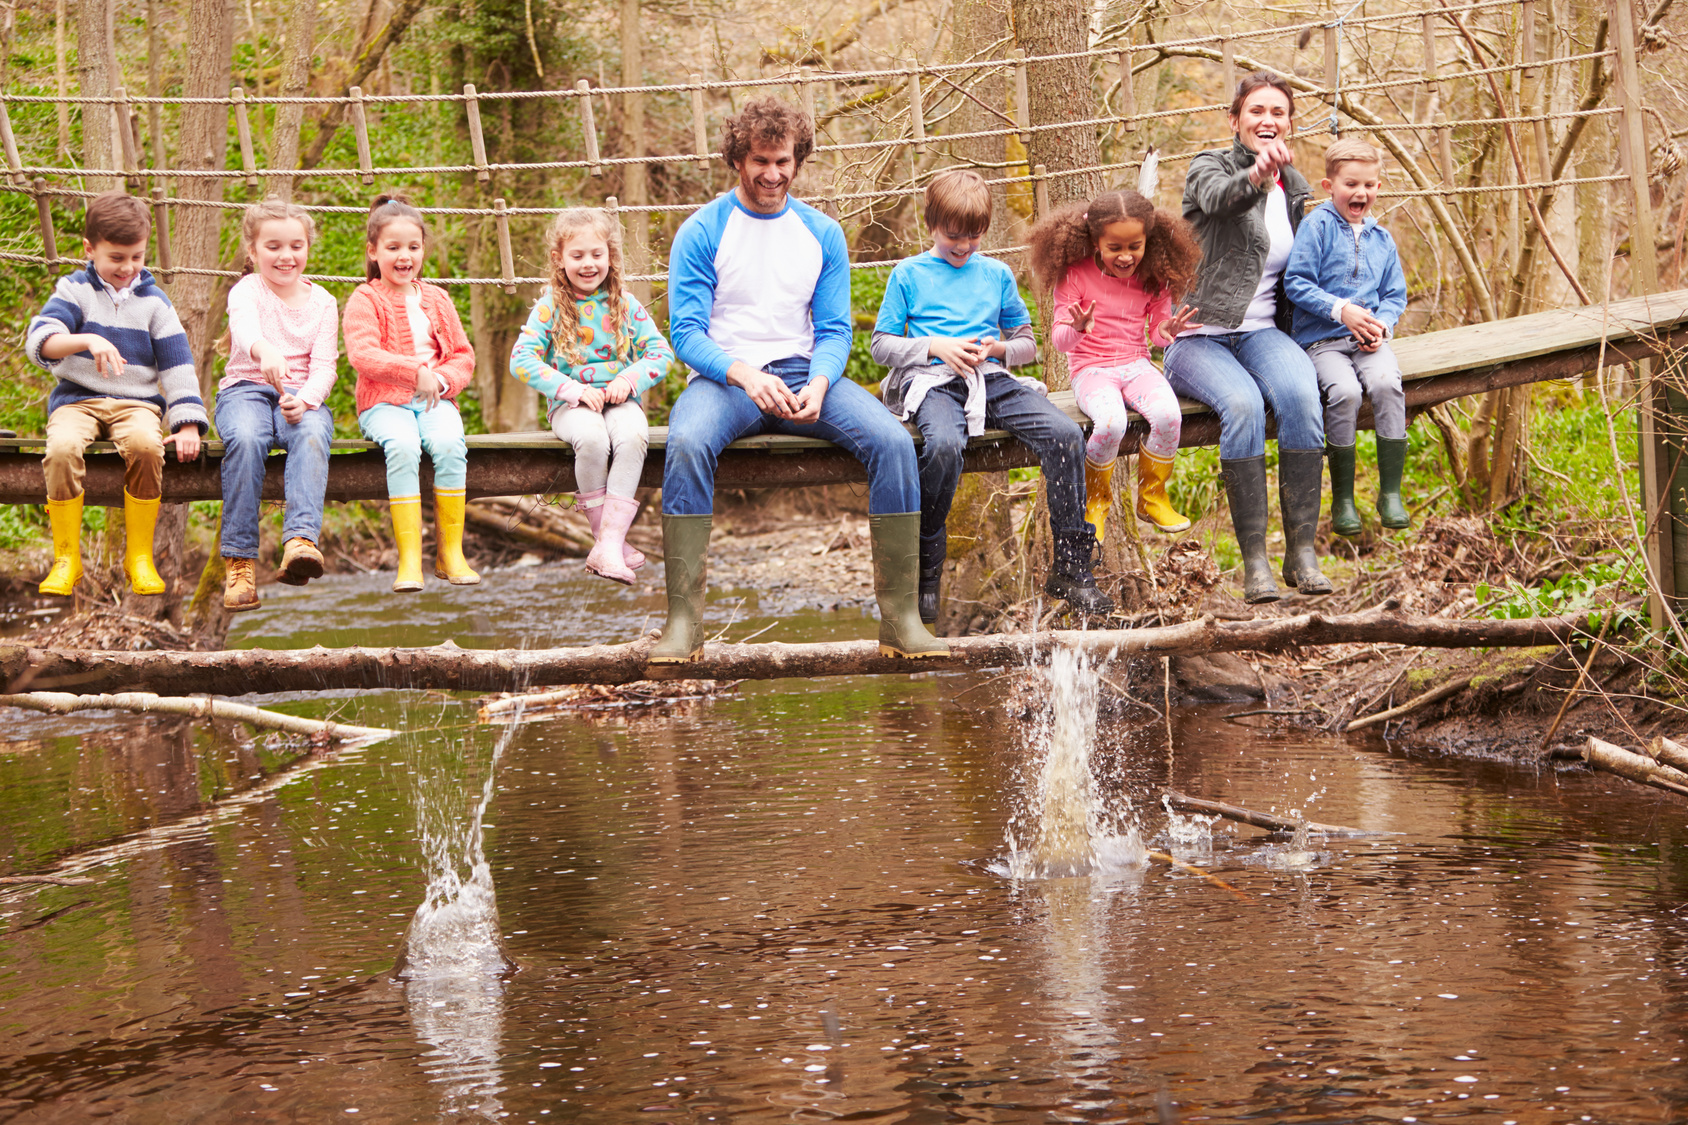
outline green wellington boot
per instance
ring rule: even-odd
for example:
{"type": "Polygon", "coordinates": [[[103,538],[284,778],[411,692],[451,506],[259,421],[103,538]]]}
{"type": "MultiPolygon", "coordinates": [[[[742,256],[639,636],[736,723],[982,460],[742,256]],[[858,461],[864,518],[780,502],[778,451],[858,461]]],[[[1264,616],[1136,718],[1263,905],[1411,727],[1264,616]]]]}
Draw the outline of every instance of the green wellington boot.
{"type": "Polygon", "coordinates": [[[1388,439],[1380,437],[1376,440],[1379,475],[1379,491],[1377,506],[1382,526],[1389,529],[1404,529],[1410,526],[1410,520],[1401,498],[1400,491],[1408,445],[1408,439],[1388,439]]]}
{"type": "Polygon", "coordinates": [[[663,515],[662,520],[668,616],[660,638],[646,658],[651,663],[686,663],[701,655],[703,647],[703,620],[706,584],[706,559],[712,525],[712,515],[678,516],[663,515]]]}
{"type": "Polygon", "coordinates": [[[918,658],[950,655],[949,646],[929,632],[919,615],[918,592],[921,555],[919,533],[920,513],[911,513],[870,516],[875,592],[880,612],[879,645],[881,655],[918,658]]]}
{"type": "Polygon", "coordinates": [[[1244,568],[1244,600],[1250,604],[1275,602],[1282,596],[1274,578],[1266,550],[1268,516],[1265,460],[1263,455],[1250,458],[1221,460],[1221,475],[1225,484],[1229,509],[1244,568]]]}
{"type": "Polygon", "coordinates": [[[1324,450],[1286,450],[1279,447],[1279,491],[1285,539],[1285,551],[1282,572],[1284,582],[1307,595],[1330,594],[1334,587],[1320,571],[1315,546],[1323,476],[1324,450]]]}
{"type": "Polygon", "coordinates": [[[1356,447],[1352,444],[1347,446],[1326,445],[1332,491],[1331,524],[1334,533],[1344,536],[1358,536],[1362,530],[1362,523],[1354,503],[1353,493],[1355,476],[1356,447]]]}

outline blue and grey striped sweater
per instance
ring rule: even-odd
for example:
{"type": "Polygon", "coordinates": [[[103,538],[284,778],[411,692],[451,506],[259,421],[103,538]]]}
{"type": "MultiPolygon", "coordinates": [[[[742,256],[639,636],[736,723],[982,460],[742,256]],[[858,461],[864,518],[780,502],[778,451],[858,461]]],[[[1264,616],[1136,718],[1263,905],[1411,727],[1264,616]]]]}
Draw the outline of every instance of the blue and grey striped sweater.
{"type": "Polygon", "coordinates": [[[119,306],[90,261],[85,268],[60,279],[51,298],[29,325],[25,348],[30,359],[59,378],[49,397],[49,411],[67,403],[102,397],[137,399],[157,405],[164,413],[168,433],[193,423],[205,434],[209,427],[188,339],[170,300],[145,269],[133,284],[133,294],[119,306]],[[59,333],[98,335],[114,343],[126,363],[120,376],[101,376],[89,351],[82,351],[56,361],[45,358],[41,349],[48,339],[59,333]]]}

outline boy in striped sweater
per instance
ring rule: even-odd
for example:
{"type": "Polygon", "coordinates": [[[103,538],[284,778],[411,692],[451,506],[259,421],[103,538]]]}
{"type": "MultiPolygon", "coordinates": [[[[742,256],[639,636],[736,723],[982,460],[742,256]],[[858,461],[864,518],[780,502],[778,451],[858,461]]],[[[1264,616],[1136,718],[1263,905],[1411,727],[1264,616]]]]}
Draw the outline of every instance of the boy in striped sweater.
{"type": "Polygon", "coordinates": [[[101,438],[112,440],[125,460],[125,572],[137,594],[163,594],[165,587],[152,560],[152,540],[161,497],[164,445],[173,443],[182,462],[197,458],[208,423],[188,339],[172,304],[143,266],[152,226],[146,203],[116,189],[94,197],[87,206],[83,245],[87,267],[59,280],[53,295],[28,328],[26,348],[29,358],[59,378],[50,394],[44,463],[55,560],[41,593],[69,597],[82,574],[80,539],[86,446],[101,438]]]}

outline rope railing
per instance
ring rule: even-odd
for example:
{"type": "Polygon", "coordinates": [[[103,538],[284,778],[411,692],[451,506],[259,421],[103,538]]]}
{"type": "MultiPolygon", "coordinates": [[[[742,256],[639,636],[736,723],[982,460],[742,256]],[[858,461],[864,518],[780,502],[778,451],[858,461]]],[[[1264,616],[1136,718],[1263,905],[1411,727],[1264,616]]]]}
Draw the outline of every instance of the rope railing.
{"type": "MultiPolygon", "coordinates": [[[[478,91],[474,93],[406,94],[346,96],[257,96],[199,97],[52,95],[4,95],[3,101],[24,104],[172,106],[197,105],[297,105],[323,107],[390,104],[415,105],[485,101],[550,99],[567,100],[584,97],[720,91],[847,81],[862,82],[916,76],[934,76],[986,69],[1010,69],[1021,65],[1089,58],[1115,58],[1123,52],[1148,52],[1280,37],[1333,27],[1371,27],[1422,20],[1425,15],[1446,18],[1502,8],[1518,8],[1523,0],[1473,0],[1465,4],[1333,21],[1321,20],[1156,42],[1107,44],[1078,51],[1004,59],[976,60],[861,71],[837,71],[808,68],[784,75],[626,86],[595,86],[523,91],[478,91]]],[[[1544,59],[1530,65],[1548,65],[1552,60],[1544,59]]]]}
{"type": "MultiPolygon", "coordinates": [[[[481,101],[584,98],[878,82],[910,79],[906,106],[879,122],[897,129],[896,135],[816,144],[817,156],[860,157],[913,147],[948,154],[955,143],[1082,129],[1134,130],[1142,124],[1225,112],[1228,101],[1137,112],[1128,83],[1135,69],[1176,57],[1223,61],[1229,78],[1235,44],[1326,30],[1325,85],[1314,87],[1301,75],[1278,69],[1307,96],[1331,107],[1331,117],[1297,130],[1296,137],[1331,131],[1422,134],[1431,175],[1413,171],[1418,187],[1379,192],[1384,200],[1446,199],[1626,181],[1629,175],[1532,179],[1528,182],[1456,185],[1448,147],[1451,132],[1534,124],[1544,147],[1546,122],[1601,118],[1624,112],[1619,107],[1542,111],[1538,102],[1513,107],[1526,111],[1485,117],[1380,122],[1349,100],[1361,94],[1421,87],[1615,58],[1615,48],[1539,59],[1527,48],[1518,58],[1483,67],[1469,65],[1482,57],[1458,57],[1447,72],[1437,65],[1431,24],[1486,11],[1520,8],[1526,27],[1534,0],[1476,0],[1460,5],[1351,18],[1359,3],[1332,19],[1147,43],[1114,42],[1080,51],[860,71],[800,70],[772,76],[618,87],[579,85],[572,89],[436,94],[365,95],[354,87],[351,97],[247,97],[238,86],[230,98],[129,97],[0,95],[1,192],[33,198],[42,217],[42,253],[0,250],[0,260],[45,267],[81,264],[79,259],[59,256],[50,227],[50,200],[91,198],[98,192],[51,181],[92,177],[152,183],[149,201],[162,219],[171,207],[243,211],[247,202],[170,194],[167,183],[245,180],[255,187],[263,178],[293,182],[474,174],[483,185],[497,174],[697,163],[719,160],[718,152],[659,153],[628,156],[600,155],[589,101],[580,102],[587,153],[585,159],[488,163],[476,108],[481,101]],[[100,169],[22,163],[6,109],[7,105],[233,106],[240,126],[240,169],[174,169],[142,165],[145,147],[113,143],[128,168],[100,169]],[[356,133],[359,167],[258,168],[244,117],[252,105],[371,106],[465,104],[476,163],[376,167],[370,159],[363,112],[350,114],[348,124],[356,133]],[[1024,103],[1026,69],[1039,63],[1104,58],[1117,65],[1124,112],[1033,124],[1024,103]],[[1423,24],[1425,72],[1411,77],[1344,82],[1338,38],[1359,30],[1415,22],[1423,24]],[[948,75],[1005,72],[1018,74],[1017,104],[991,111],[1008,124],[998,128],[945,133],[932,132],[961,107],[952,94],[979,101],[948,75]],[[920,77],[940,78],[922,105],[920,77]]],[[[801,196],[844,220],[923,193],[922,180],[939,169],[910,171],[898,185],[842,190],[839,177],[865,165],[861,162],[834,168],[834,182],[801,196]]],[[[493,207],[420,206],[423,215],[496,221],[499,225],[501,277],[436,279],[446,285],[542,285],[548,278],[516,276],[506,230],[510,219],[551,218],[558,207],[510,207],[500,198],[493,207]]],[[[1047,209],[1044,187],[1052,181],[1127,172],[1142,166],[1136,159],[1053,170],[1020,164],[1023,174],[986,177],[990,186],[1032,186],[1036,211],[1047,209]]],[[[706,205],[689,201],[621,206],[612,195],[603,206],[611,214],[683,216],[706,205]]],[[[163,275],[235,277],[234,271],[169,265],[167,224],[160,224],[163,275]]],[[[1228,134],[1182,152],[1158,154],[1162,165],[1178,165],[1230,139],[1228,134]]],[[[363,217],[364,205],[304,204],[314,214],[363,217]]],[[[693,135],[704,148],[704,103],[693,98],[693,135]]],[[[333,284],[356,284],[362,276],[322,275],[312,279],[333,284]]],[[[662,282],[666,273],[629,276],[630,281],[662,282]]],[[[854,263],[854,269],[878,269],[895,262],[854,263]]],[[[1400,160],[1408,151],[1385,137],[1400,160]]],[[[833,120],[852,120],[837,108],[833,120]]]]}

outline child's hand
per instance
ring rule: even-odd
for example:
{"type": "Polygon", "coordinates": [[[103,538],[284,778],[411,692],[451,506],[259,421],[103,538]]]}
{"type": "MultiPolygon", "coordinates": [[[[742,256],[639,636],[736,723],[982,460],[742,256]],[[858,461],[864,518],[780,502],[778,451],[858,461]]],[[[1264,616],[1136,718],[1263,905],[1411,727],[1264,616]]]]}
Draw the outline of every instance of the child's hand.
{"type": "Polygon", "coordinates": [[[634,393],[631,383],[623,377],[618,375],[603,389],[603,399],[610,404],[622,404],[634,393]]]}
{"type": "Polygon", "coordinates": [[[259,361],[260,372],[265,381],[279,392],[283,392],[283,381],[289,370],[286,359],[279,350],[265,342],[260,342],[259,347],[260,354],[253,357],[259,361]]]}
{"type": "Polygon", "coordinates": [[[601,413],[605,403],[605,391],[592,386],[585,386],[582,391],[577,405],[582,406],[595,412],[601,413]]]}
{"type": "Polygon", "coordinates": [[[104,337],[90,334],[85,337],[87,341],[86,350],[90,352],[95,361],[97,370],[104,378],[114,378],[121,375],[125,366],[125,361],[115,345],[104,337]]]}
{"type": "Polygon", "coordinates": [[[1087,305],[1077,304],[1069,305],[1069,322],[1074,329],[1081,334],[1085,334],[1091,331],[1094,322],[1095,302],[1094,300],[1087,305]]]}
{"type": "Polygon", "coordinates": [[[1369,343],[1357,343],[1357,350],[1368,353],[1376,352],[1382,345],[1384,341],[1380,339],[1369,343]]]}
{"type": "Polygon", "coordinates": [[[286,421],[291,425],[298,425],[302,420],[306,412],[310,407],[300,398],[293,394],[283,391],[280,397],[278,405],[286,421]]]}
{"type": "Polygon", "coordinates": [[[984,349],[982,353],[982,359],[991,359],[1002,360],[1006,358],[1007,352],[1007,341],[993,337],[986,337],[981,340],[981,344],[984,349]]]}
{"type": "Polygon", "coordinates": [[[198,427],[190,423],[163,440],[165,445],[175,445],[179,462],[188,462],[198,458],[201,448],[201,439],[198,427]]]}
{"type": "Polygon", "coordinates": [[[976,338],[962,339],[943,337],[930,337],[928,341],[928,355],[930,359],[939,359],[956,374],[964,376],[978,365],[984,359],[984,350],[976,338]]]}
{"type": "Polygon", "coordinates": [[[1350,302],[1343,309],[1341,315],[1342,323],[1349,328],[1360,345],[1372,345],[1373,349],[1387,337],[1387,326],[1368,311],[1354,302],[1350,302]]]}
{"type": "Polygon", "coordinates": [[[1192,319],[1198,314],[1199,310],[1187,305],[1180,307],[1174,316],[1163,319],[1157,327],[1156,334],[1162,339],[1171,339],[1186,331],[1202,329],[1204,325],[1192,319]]]}
{"type": "Polygon", "coordinates": [[[418,368],[414,393],[425,402],[425,411],[431,411],[438,403],[441,397],[440,380],[431,367],[425,364],[418,368]]]}

